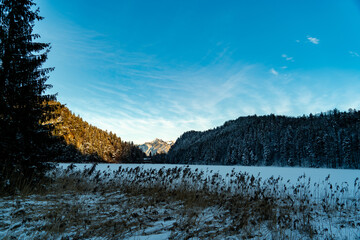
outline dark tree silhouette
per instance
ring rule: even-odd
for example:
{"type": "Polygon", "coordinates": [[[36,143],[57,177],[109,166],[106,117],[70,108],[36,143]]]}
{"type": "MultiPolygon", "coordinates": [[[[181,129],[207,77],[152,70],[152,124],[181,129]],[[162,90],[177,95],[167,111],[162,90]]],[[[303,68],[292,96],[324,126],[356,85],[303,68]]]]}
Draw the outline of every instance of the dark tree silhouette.
{"type": "MultiPolygon", "coordinates": [[[[351,109],[348,113],[335,109],[326,113],[299,117],[290,117],[270,115],[266,116],[253,116],[243,117],[227,122],[222,126],[203,132],[190,131],[183,134],[176,142],[165,157],[165,161],[170,163],[201,164],[215,164],[264,165],[318,167],[341,168],[360,168],[360,111],[351,109]]],[[[164,161],[155,158],[154,161],[164,161]]]]}
{"type": "Polygon", "coordinates": [[[33,29],[35,22],[43,19],[39,14],[39,9],[35,9],[35,3],[31,0],[0,0],[0,119],[0,147],[2,179],[9,186],[9,179],[5,180],[6,176],[10,176],[14,171],[19,175],[37,182],[37,176],[42,175],[45,165],[40,162],[46,159],[44,148],[47,134],[49,131],[48,126],[40,124],[50,115],[45,113],[50,112],[49,105],[45,104],[50,100],[55,100],[55,95],[44,95],[45,91],[52,86],[47,84],[48,74],[54,68],[42,68],[43,63],[46,61],[50,47],[50,43],[41,43],[35,41],[41,36],[33,33],[33,29]]]}

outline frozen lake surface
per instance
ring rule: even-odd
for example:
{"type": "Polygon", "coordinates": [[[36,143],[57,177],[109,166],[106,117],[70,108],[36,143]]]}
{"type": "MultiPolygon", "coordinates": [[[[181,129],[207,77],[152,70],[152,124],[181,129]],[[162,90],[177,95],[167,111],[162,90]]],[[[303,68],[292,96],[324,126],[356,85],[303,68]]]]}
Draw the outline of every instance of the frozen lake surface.
{"type": "MultiPolygon", "coordinates": [[[[171,168],[179,167],[183,168],[188,167],[194,171],[197,169],[204,172],[206,176],[210,176],[216,173],[220,174],[225,179],[231,178],[226,175],[231,173],[232,171],[246,173],[266,179],[272,177],[276,178],[278,177],[282,178],[282,182],[286,182],[290,181],[289,184],[295,184],[298,180],[299,177],[305,175],[305,177],[310,179],[311,184],[318,183],[322,183],[330,174],[330,178],[326,181],[334,185],[348,185],[349,191],[353,191],[355,180],[360,177],[360,170],[346,169],[313,168],[283,167],[277,167],[239,166],[208,165],[186,165],[164,164],[97,164],[96,170],[108,172],[116,171],[120,166],[123,168],[134,168],[139,167],[145,170],[154,169],[158,170],[162,168],[168,169],[171,168]]],[[[93,164],[75,164],[75,168],[79,169],[79,170],[91,167],[93,164]]],[[[66,169],[70,164],[68,163],[61,163],[58,167],[66,169]]]]}

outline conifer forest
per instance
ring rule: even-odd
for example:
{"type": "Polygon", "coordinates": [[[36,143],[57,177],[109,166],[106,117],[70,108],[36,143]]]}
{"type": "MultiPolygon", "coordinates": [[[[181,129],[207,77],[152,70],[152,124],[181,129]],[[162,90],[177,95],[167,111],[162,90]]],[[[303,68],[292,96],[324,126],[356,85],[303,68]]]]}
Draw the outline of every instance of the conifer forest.
{"type": "Polygon", "coordinates": [[[0,0],[0,239],[147,239],[151,240],[226,239],[360,239],[360,122],[358,73],[360,35],[358,30],[360,1],[330,1],[327,6],[311,1],[210,1],[97,1],[0,0]],[[339,42],[345,40],[346,50],[339,42]],[[84,119],[72,108],[84,114],[84,119]],[[45,8],[46,18],[40,15],[45,8]]]}

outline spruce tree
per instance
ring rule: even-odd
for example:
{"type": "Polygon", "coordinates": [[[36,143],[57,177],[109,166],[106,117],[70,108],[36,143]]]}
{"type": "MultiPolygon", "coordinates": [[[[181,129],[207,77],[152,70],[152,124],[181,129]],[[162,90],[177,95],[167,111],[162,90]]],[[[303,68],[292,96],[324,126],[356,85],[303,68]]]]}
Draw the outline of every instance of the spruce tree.
{"type": "Polygon", "coordinates": [[[41,43],[35,41],[41,36],[33,33],[33,30],[35,22],[43,19],[39,14],[39,9],[34,7],[37,5],[31,0],[0,0],[0,154],[1,158],[0,173],[3,173],[0,180],[9,184],[9,179],[6,180],[6,174],[10,179],[12,173],[16,172],[15,176],[22,176],[36,181],[38,175],[43,173],[44,164],[40,164],[41,160],[46,160],[43,142],[44,144],[48,130],[45,126],[41,124],[46,118],[51,106],[46,103],[50,100],[55,100],[55,95],[45,95],[45,91],[52,86],[45,83],[48,79],[48,74],[54,68],[41,68],[46,60],[50,47],[50,43],[41,43]]]}

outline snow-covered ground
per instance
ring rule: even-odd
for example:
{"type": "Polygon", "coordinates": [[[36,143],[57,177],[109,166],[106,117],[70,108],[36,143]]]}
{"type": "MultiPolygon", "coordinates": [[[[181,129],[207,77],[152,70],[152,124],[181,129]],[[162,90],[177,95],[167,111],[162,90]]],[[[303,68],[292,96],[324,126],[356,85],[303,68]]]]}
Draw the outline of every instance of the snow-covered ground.
{"type": "Polygon", "coordinates": [[[91,164],[76,164],[69,168],[70,164],[59,164],[57,173],[58,187],[49,194],[0,198],[0,239],[70,239],[79,237],[83,239],[147,239],[151,240],[166,239],[241,239],[245,237],[249,239],[360,239],[360,170],[265,167],[185,165],[153,164],[99,164],[95,166],[91,164]],[[204,195],[202,199],[214,200],[214,205],[198,202],[197,192],[204,195]],[[269,198],[268,205],[258,199],[258,195],[262,198],[269,198]],[[170,199],[166,194],[181,194],[170,199]],[[267,207],[273,208],[272,212],[267,212],[267,207]],[[181,191],[187,191],[183,198],[181,191]],[[270,218],[262,217],[269,213],[270,218]],[[211,192],[218,193],[211,197],[211,192]],[[222,198],[217,203],[216,197],[222,198]],[[247,221],[243,226],[240,221],[247,221]],[[210,186],[204,191],[206,185],[210,186]]]}
{"type": "MultiPolygon", "coordinates": [[[[158,170],[162,168],[167,169],[176,167],[181,168],[187,167],[193,170],[197,169],[204,172],[204,176],[211,176],[215,173],[217,173],[225,179],[230,179],[228,175],[230,175],[232,171],[239,172],[248,173],[252,175],[261,177],[265,179],[272,177],[276,178],[278,177],[282,178],[282,181],[291,184],[295,184],[300,176],[304,176],[310,180],[312,186],[316,183],[321,183],[328,178],[327,183],[334,185],[342,185],[340,186],[348,185],[348,191],[354,191],[354,183],[357,178],[360,178],[360,170],[346,169],[311,168],[287,167],[272,167],[244,166],[205,165],[187,165],[165,164],[97,164],[96,170],[104,171],[111,173],[117,170],[120,166],[123,168],[133,168],[139,167],[145,170],[155,169],[158,170]]],[[[75,164],[75,168],[79,170],[85,169],[91,167],[93,164],[75,164]]],[[[57,167],[65,169],[71,164],[67,163],[62,163],[57,167]]]]}

